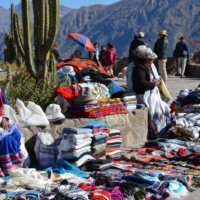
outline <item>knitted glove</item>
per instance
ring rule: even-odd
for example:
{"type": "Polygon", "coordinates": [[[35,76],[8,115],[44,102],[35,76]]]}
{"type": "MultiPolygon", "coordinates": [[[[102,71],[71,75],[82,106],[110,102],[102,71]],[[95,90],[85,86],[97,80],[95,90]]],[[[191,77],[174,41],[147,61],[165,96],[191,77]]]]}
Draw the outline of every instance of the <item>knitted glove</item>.
{"type": "Polygon", "coordinates": [[[147,197],[148,193],[144,188],[138,188],[138,192],[137,190],[134,195],[135,199],[136,200],[145,199],[147,197]]]}

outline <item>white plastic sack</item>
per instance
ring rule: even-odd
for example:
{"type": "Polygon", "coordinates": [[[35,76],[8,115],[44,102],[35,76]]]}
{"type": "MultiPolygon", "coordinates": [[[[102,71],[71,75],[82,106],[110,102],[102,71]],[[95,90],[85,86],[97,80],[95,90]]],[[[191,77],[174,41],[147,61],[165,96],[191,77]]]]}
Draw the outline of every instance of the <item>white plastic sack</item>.
{"type": "Polygon", "coordinates": [[[20,116],[16,114],[15,110],[10,106],[8,105],[4,105],[4,107],[7,107],[9,118],[11,120],[17,123],[19,123],[21,119],[21,117],[20,116]]]}
{"type": "Polygon", "coordinates": [[[21,127],[36,126],[48,126],[49,124],[49,122],[45,114],[40,106],[35,104],[36,103],[28,101],[28,106],[26,107],[23,102],[19,99],[17,99],[16,104],[16,106],[18,110],[18,112],[21,118],[20,125],[21,127]]]}

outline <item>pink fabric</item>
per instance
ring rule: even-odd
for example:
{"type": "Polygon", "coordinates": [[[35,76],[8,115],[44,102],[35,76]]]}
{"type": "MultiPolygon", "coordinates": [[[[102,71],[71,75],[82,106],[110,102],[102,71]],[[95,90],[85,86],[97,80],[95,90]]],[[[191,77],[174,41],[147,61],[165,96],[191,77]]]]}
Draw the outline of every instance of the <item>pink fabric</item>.
{"type": "Polygon", "coordinates": [[[116,58],[117,54],[115,48],[111,48],[107,49],[107,51],[103,54],[106,58],[106,62],[105,66],[109,66],[115,64],[115,67],[117,65],[116,58]]]}

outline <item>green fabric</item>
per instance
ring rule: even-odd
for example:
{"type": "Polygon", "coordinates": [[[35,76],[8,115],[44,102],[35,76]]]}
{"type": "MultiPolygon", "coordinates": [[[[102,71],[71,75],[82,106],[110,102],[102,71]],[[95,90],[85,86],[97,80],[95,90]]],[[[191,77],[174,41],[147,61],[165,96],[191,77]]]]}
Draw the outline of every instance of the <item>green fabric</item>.
{"type": "Polygon", "coordinates": [[[107,143],[101,143],[103,144],[96,145],[92,147],[92,150],[93,154],[98,152],[101,151],[105,150],[106,149],[107,143]]]}

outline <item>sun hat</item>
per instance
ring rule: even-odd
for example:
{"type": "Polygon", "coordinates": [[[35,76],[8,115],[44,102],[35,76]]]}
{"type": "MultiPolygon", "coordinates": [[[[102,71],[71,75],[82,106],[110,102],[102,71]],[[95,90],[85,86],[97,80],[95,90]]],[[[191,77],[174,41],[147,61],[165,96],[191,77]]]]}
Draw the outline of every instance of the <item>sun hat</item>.
{"type": "Polygon", "coordinates": [[[166,30],[160,30],[159,34],[163,35],[167,35],[166,32],[166,30]]]}
{"type": "Polygon", "coordinates": [[[137,47],[136,50],[133,51],[134,54],[140,58],[149,59],[154,59],[158,57],[149,47],[148,49],[145,45],[141,45],[137,47]]]}
{"type": "Polygon", "coordinates": [[[82,105],[87,104],[96,104],[98,101],[91,92],[90,88],[88,87],[81,87],[81,89],[79,90],[77,98],[76,98],[74,103],[79,104],[84,104],[82,105]]]}
{"type": "Polygon", "coordinates": [[[183,36],[182,36],[178,39],[181,40],[187,39],[183,36]]]}
{"type": "Polygon", "coordinates": [[[55,120],[57,121],[65,118],[66,117],[62,114],[60,106],[57,104],[50,104],[46,109],[46,113],[47,119],[53,121],[51,120],[55,120]]]}
{"type": "Polygon", "coordinates": [[[143,38],[144,37],[144,33],[143,32],[139,32],[138,36],[142,37],[143,38]]]}

